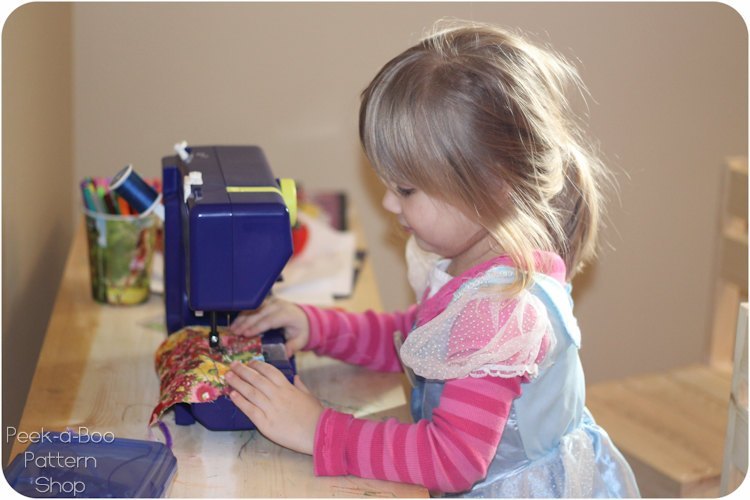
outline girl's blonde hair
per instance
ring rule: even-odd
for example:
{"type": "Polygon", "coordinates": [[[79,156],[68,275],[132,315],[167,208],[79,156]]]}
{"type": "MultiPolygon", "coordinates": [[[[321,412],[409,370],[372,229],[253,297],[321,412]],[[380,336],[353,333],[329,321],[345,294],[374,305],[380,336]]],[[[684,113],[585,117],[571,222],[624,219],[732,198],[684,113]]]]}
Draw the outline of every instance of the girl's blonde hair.
{"type": "Polygon", "coordinates": [[[432,34],[387,63],[363,92],[360,110],[360,137],[367,156],[380,177],[390,183],[413,186],[449,202],[479,222],[522,271],[518,289],[526,285],[526,277],[536,270],[533,251],[539,249],[558,253],[565,261],[569,280],[595,252],[597,231],[603,209],[599,183],[607,177],[602,164],[585,141],[564,93],[569,85],[585,90],[575,68],[554,52],[535,46],[516,34],[488,25],[462,22],[442,29],[439,23],[432,34]]]}

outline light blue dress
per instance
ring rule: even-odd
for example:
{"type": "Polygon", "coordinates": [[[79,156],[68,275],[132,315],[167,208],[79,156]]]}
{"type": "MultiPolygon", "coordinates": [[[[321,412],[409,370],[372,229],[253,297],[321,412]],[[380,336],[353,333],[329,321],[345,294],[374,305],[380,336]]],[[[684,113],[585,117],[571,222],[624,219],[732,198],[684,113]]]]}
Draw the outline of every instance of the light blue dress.
{"type": "MultiPolygon", "coordinates": [[[[604,430],[596,424],[585,406],[585,389],[584,376],[578,352],[581,340],[580,331],[573,313],[570,286],[565,287],[553,278],[538,273],[530,292],[545,304],[557,340],[538,375],[522,387],[522,395],[514,401],[499,445],[485,479],[475,484],[471,490],[454,496],[486,498],[565,497],[585,498],[592,497],[640,497],[632,470],[604,430]]],[[[418,384],[412,390],[411,409],[414,420],[431,419],[432,410],[438,406],[444,382],[417,377],[418,384]]],[[[511,278],[515,271],[510,267],[498,266],[489,273],[511,278]]]]}

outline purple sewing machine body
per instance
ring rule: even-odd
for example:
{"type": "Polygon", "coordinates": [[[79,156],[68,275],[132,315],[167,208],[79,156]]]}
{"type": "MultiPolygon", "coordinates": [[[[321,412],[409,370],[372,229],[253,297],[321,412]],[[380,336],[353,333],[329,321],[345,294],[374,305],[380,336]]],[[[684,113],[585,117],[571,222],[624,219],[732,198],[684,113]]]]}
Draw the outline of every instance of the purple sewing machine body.
{"type": "MultiPolygon", "coordinates": [[[[281,183],[273,175],[261,149],[255,146],[203,146],[183,149],[179,155],[162,158],[164,219],[165,300],[167,328],[170,334],[186,326],[210,324],[212,318],[221,326],[229,325],[239,311],[258,308],[267,296],[292,254],[291,215],[283,195],[281,183]]],[[[188,425],[198,421],[211,430],[255,429],[251,421],[225,396],[212,403],[179,404],[175,409],[176,424],[188,425]]],[[[291,382],[296,371],[293,359],[286,359],[283,348],[283,331],[275,330],[263,334],[263,357],[282,371],[291,382]]]]}

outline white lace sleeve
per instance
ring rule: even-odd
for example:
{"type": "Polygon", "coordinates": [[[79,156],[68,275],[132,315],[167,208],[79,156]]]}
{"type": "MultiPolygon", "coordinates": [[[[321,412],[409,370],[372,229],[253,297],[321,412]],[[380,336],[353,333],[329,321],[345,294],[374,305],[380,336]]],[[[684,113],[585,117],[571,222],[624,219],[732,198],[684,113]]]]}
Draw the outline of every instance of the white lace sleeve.
{"type": "Polygon", "coordinates": [[[527,290],[511,298],[499,291],[497,287],[475,286],[460,291],[449,306],[434,319],[411,332],[402,346],[400,353],[403,362],[413,369],[415,373],[428,379],[446,380],[471,376],[476,377],[491,376],[508,378],[523,375],[536,376],[545,353],[552,349],[555,342],[551,324],[544,303],[527,290]]]}

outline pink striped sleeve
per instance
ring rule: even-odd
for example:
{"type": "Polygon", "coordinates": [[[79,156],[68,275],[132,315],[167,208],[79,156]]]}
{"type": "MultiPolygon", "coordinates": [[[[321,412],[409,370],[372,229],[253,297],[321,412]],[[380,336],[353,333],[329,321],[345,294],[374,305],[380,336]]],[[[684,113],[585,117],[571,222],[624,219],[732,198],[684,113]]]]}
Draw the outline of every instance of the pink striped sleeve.
{"type": "Polygon", "coordinates": [[[484,478],[498,446],[513,400],[520,395],[522,378],[503,378],[495,377],[469,378],[446,381],[439,407],[433,410],[432,420],[421,420],[414,424],[403,424],[394,419],[378,422],[361,419],[329,409],[325,410],[318,423],[315,436],[314,467],[315,475],[351,475],[423,485],[433,492],[459,492],[469,490],[474,483],[484,478]]]}
{"type": "Polygon", "coordinates": [[[306,313],[310,326],[310,338],[305,350],[312,350],[319,354],[331,356],[350,363],[365,366],[371,369],[381,371],[401,371],[401,366],[393,342],[394,331],[401,331],[406,335],[412,328],[416,312],[416,306],[410,307],[406,312],[388,313],[378,313],[371,311],[360,313],[351,313],[336,309],[321,309],[313,306],[303,305],[302,309],[306,313]]]}

